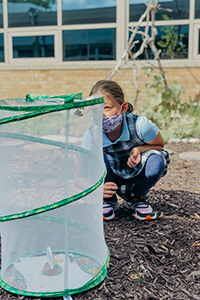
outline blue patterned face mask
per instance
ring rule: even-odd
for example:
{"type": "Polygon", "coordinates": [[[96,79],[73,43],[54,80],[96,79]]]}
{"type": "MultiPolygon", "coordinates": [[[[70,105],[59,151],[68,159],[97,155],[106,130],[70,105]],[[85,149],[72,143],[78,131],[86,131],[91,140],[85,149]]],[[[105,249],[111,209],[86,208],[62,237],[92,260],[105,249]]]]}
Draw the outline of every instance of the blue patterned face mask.
{"type": "Polygon", "coordinates": [[[105,133],[109,133],[113,131],[113,130],[117,128],[117,127],[122,121],[122,116],[120,114],[122,106],[122,104],[120,108],[120,109],[117,115],[109,117],[103,117],[103,130],[105,133]]]}

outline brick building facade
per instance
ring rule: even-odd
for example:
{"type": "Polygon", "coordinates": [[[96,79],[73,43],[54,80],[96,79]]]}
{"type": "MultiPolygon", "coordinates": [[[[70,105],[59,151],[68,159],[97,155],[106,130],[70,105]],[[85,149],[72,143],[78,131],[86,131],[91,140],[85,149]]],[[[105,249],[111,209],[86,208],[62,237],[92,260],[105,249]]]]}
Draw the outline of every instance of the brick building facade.
{"type": "MultiPolygon", "coordinates": [[[[59,95],[82,91],[84,97],[87,97],[92,86],[98,79],[108,79],[111,72],[111,68],[93,68],[82,68],[66,69],[66,68],[42,70],[43,69],[9,70],[0,70],[0,80],[1,84],[0,95],[0,99],[13,98],[24,98],[26,94],[31,93],[36,94],[59,95]]],[[[173,82],[176,81],[185,88],[185,92],[182,96],[182,101],[187,101],[190,99],[194,100],[196,97],[200,97],[200,67],[175,67],[171,68],[164,68],[166,78],[169,85],[173,82]]],[[[135,89],[133,83],[133,72],[131,68],[123,68],[116,73],[112,79],[118,82],[124,90],[127,99],[130,101],[135,98],[135,89]]],[[[144,91],[145,87],[145,83],[147,79],[145,75],[140,71],[140,75],[138,72],[138,87],[140,91],[140,96],[145,99],[144,91]]]]}

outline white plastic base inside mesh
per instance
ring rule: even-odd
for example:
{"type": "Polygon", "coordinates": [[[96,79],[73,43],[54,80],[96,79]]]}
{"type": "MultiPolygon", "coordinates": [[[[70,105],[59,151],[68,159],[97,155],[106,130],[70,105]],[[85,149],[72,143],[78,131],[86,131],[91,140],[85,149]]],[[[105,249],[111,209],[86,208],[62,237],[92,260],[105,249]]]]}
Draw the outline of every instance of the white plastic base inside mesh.
{"type": "Polygon", "coordinates": [[[64,273],[65,265],[64,267],[65,255],[63,254],[54,255],[54,262],[62,268],[62,272],[53,276],[48,276],[43,274],[44,266],[47,262],[47,255],[24,257],[17,261],[12,264],[7,270],[5,275],[2,279],[9,285],[15,288],[26,291],[33,292],[43,293],[54,292],[62,291],[67,288],[70,289],[74,289],[79,288],[85,284],[94,277],[99,270],[99,266],[96,262],[85,256],[77,255],[70,254],[68,261],[68,274],[67,278],[68,279],[64,278],[64,273]],[[63,282],[67,281],[67,287],[63,282]]]}

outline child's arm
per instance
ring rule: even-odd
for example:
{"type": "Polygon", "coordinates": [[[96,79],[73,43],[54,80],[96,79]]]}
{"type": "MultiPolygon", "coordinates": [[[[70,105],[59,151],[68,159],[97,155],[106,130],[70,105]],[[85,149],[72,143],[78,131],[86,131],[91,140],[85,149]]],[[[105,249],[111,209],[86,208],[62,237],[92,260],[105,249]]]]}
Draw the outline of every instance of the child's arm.
{"type": "Polygon", "coordinates": [[[161,151],[163,149],[164,145],[164,141],[162,137],[160,132],[159,131],[155,139],[150,142],[136,148],[140,149],[139,150],[141,154],[142,153],[152,149],[155,150],[161,151]]]}
{"type": "Polygon", "coordinates": [[[127,162],[127,165],[131,168],[135,167],[140,161],[140,154],[149,150],[156,150],[160,151],[162,150],[164,146],[164,142],[162,137],[159,131],[155,139],[148,143],[144,144],[144,145],[133,148],[130,153],[130,156],[127,162]]]}

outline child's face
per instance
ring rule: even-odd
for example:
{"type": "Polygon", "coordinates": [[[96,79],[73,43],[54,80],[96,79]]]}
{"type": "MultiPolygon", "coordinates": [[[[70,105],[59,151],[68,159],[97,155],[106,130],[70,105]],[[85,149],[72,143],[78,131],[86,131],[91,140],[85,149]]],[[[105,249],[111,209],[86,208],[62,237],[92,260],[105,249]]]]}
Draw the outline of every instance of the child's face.
{"type": "Polygon", "coordinates": [[[118,114],[120,109],[120,104],[116,103],[111,95],[107,96],[104,96],[104,104],[103,117],[110,117],[114,116],[118,114]]]}

